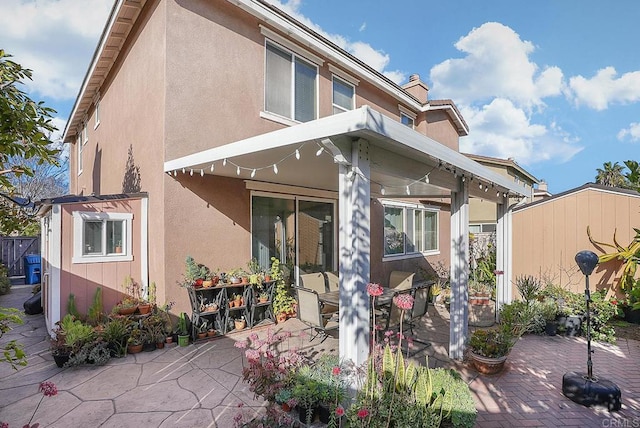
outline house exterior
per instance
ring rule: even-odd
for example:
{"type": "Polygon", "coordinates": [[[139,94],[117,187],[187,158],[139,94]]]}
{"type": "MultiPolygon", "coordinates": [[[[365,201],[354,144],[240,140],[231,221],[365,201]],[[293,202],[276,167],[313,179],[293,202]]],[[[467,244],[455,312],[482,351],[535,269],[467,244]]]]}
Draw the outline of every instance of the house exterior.
{"type": "MultiPolygon", "coordinates": [[[[634,230],[640,223],[640,194],[634,191],[588,183],[581,186],[514,209],[512,214],[514,243],[513,250],[513,274],[515,278],[521,275],[532,275],[541,279],[545,283],[551,283],[562,286],[575,292],[584,292],[584,278],[575,261],[575,255],[581,250],[589,250],[599,255],[611,252],[611,248],[599,248],[590,242],[587,232],[588,226],[595,241],[612,244],[614,235],[620,244],[626,246],[633,240],[636,234],[634,230]]],[[[602,265],[598,265],[589,278],[592,289],[610,289],[616,285],[620,279],[619,262],[613,261],[602,265]]],[[[514,283],[513,295],[517,296],[514,283]]]]}
{"type": "MultiPolygon", "coordinates": [[[[72,145],[70,190],[77,195],[110,195],[145,192],[147,250],[132,254],[133,260],[147,265],[146,278],[133,278],[143,284],[156,282],[158,302],[176,301],[175,311],[190,311],[186,291],[178,286],[187,254],[211,268],[222,271],[243,266],[254,256],[264,267],[274,255],[291,268],[294,283],[301,272],[340,270],[341,287],[341,354],[361,363],[368,353],[368,298],[364,289],[368,281],[385,282],[391,270],[415,270],[416,265],[442,261],[451,267],[455,321],[465,328],[455,328],[452,347],[460,357],[466,331],[466,296],[468,199],[481,194],[468,183],[472,179],[495,187],[505,256],[498,262],[509,270],[508,200],[526,189],[458,153],[458,138],[469,133],[465,121],[451,100],[428,100],[428,87],[415,75],[401,87],[264,0],[119,0],[114,7],[75,104],[63,140],[72,145]]],[[[61,292],[59,285],[51,284],[52,294],[61,292]]]]}

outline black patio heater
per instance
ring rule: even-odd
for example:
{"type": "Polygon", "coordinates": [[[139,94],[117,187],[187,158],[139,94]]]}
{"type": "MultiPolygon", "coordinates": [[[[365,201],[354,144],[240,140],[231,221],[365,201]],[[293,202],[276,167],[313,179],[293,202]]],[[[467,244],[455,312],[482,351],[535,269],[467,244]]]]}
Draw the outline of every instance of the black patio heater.
{"type": "Polygon", "coordinates": [[[609,411],[620,410],[621,406],[621,392],[618,386],[610,381],[593,375],[593,367],[591,355],[593,352],[591,346],[590,303],[589,276],[592,272],[598,263],[598,257],[595,253],[585,250],[577,253],[575,259],[580,269],[585,276],[586,280],[585,296],[586,302],[586,323],[587,345],[588,358],[587,359],[587,373],[575,372],[568,372],[564,374],[562,390],[564,395],[573,401],[584,406],[600,405],[607,406],[609,411]]]}

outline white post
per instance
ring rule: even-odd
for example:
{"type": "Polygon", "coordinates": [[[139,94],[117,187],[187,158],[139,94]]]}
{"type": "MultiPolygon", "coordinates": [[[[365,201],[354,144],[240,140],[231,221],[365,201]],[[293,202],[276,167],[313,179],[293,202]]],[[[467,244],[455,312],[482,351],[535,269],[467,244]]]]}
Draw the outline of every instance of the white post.
{"type": "Polygon", "coordinates": [[[512,276],[512,213],[509,207],[507,198],[503,197],[502,203],[497,203],[497,219],[496,242],[496,268],[499,273],[497,276],[497,314],[504,304],[509,304],[512,300],[512,288],[511,284],[512,276]]]}
{"type": "Polygon", "coordinates": [[[363,139],[352,144],[352,165],[340,165],[339,178],[339,219],[340,289],[339,330],[339,354],[341,359],[350,360],[358,367],[368,359],[370,330],[369,321],[369,298],[365,289],[370,277],[370,189],[369,143],[363,139]]]}
{"type": "Polygon", "coordinates": [[[451,261],[450,272],[451,282],[450,321],[450,333],[449,356],[454,359],[462,360],[468,329],[468,287],[469,265],[469,231],[468,227],[469,213],[469,200],[468,183],[457,178],[457,191],[451,192],[451,261]]]}

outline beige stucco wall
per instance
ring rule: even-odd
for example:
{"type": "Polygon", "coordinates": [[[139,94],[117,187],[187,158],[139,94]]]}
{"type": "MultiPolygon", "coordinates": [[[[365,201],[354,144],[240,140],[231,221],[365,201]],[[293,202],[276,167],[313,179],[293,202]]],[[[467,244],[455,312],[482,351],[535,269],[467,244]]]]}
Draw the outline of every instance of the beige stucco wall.
{"type": "MultiPolygon", "coordinates": [[[[72,177],[72,191],[79,193],[117,193],[121,191],[128,150],[132,146],[133,159],[140,172],[141,190],[149,193],[149,281],[157,282],[159,302],[176,301],[175,311],[189,311],[187,295],[177,284],[184,270],[186,254],[214,269],[245,267],[251,256],[250,227],[250,194],[242,180],[195,174],[172,177],[163,173],[163,162],[193,153],[285,127],[286,125],[260,117],[264,102],[264,80],[265,36],[260,33],[259,21],[230,2],[199,0],[184,1],[157,0],[146,2],[141,20],[101,91],[101,124],[95,131],[91,127],[84,157],[85,173],[79,177],[72,177]]],[[[356,108],[366,104],[388,116],[400,120],[398,101],[357,76],[361,80],[356,89],[356,108]]],[[[457,149],[459,137],[446,115],[434,112],[416,127],[431,137],[457,149]]],[[[327,59],[319,69],[319,117],[332,114],[331,98],[332,80],[327,59]]],[[[448,235],[448,220],[443,216],[440,223],[448,235]]],[[[381,266],[377,258],[372,265],[381,266]]],[[[449,241],[441,239],[441,247],[449,241]]],[[[441,256],[449,258],[448,250],[441,256]]]]}
{"type": "MultiPolygon", "coordinates": [[[[635,235],[633,228],[640,226],[640,198],[618,193],[593,189],[584,190],[518,210],[513,213],[513,264],[514,278],[520,275],[533,275],[577,291],[584,291],[584,277],[577,268],[574,257],[580,250],[590,250],[599,255],[603,253],[590,243],[587,236],[587,226],[589,226],[594,240],[612,244],[614,231],[617,231],[617,240],[623,245],[628,245],[635,235]]],[[[613,262],[597,267],[590,279],[590,286],[599,288],[608,287],[618,282],[619,274],[614,273],[617,264],[613,262]]],[[[514,286],[514,296],[518,295],[514,286]]]]}
{"type": "Polygon", "coordinates": [[[60,305],[61,318],[67,313],[67,304],[70,292],[74,294],[78,310],[82,314],[86,314],[88,309],[92,302],[97,287],[102,286],[103,304],[105,312],[109,313],[111,309],[122,296],[124,279],[129,274],[135,282],[141,283],[141,261],[140,257],[141,247],[141,209],[142,201],[138,199],[72,204],[65,204],[61,206],[62,237],[61,248],[60,305]],[[133,213],[134,217],[132,223],[132,247],[133,261],[106,262],[94,263],[72,263],[74,252],[73,245],[75,240],[73,211],[96,212],[133,213]]]}

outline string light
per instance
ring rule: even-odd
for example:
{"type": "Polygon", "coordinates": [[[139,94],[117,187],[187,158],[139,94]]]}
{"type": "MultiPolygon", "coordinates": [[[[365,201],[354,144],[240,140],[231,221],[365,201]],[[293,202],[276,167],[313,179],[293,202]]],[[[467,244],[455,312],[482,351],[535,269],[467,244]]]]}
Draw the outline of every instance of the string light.
{"type": "Polygon", "coordinates": [[[227,162],[227,161],[226,157],[224,160],[223,158],[223,166],[226,166],[227,162]]]}
{"type": "Polygon", "coordinates": [[[278,174],[278,169],[277,164],[273,164],[273,170],[275,174],[278,174]]]}
{"type": "Polygon", "coordinates": [[[410,187],[408,186],[406,186],[406,194],[409,195],[411,194],[410,189],[410,187]]]}
{"type": "Polygon", "coordinates": [[[429,175],[431,173],[427,173],[424,179],[424,182],[427,184],[431,183],[430,182],[429,175]]]}
{"type": "Polygon", "coordinates": [[[204,176],[204,172],[202,168],[200,171],[201,178],[202,177],[204,176]]]}
{"type": "Polygon", "coordinates": [[[177,171],[175,169],[173,172],[174,177],[178,176],[177,175],[177,171]]]}
{"type": "Polygon", "coordinates": [[[182,167],[182,173],[184,174],[186,172],[184,167],[183,169],[182,167]]]}
{"type": "Polygon", "coordinates": [[[381,186],[380,192],[382,196],[383,195],[384,196],[386,192],[384,187],[381,186]]]}
{"type": "Polygon", "coordinates": [[[251,178],[254,178],[256,174],[256,169],[254,168],[251,173],[251,178]]]}
{"type": "Polygon", "coordinates": [[[190,172],[190,176],[193,176],[193,169],[191,169],[190,172]]]}
{"type": "Polygon", "coordinates": [[[300,158],[300,153],[298,149],[296,149],[295,152],[295,156],[298,161],[300,158]]]}
{"type": "Polygon", "coordinates": [[[236,173],[237,175],[241,175],[240,174],[241,170],[240,172],[240,168],[241,167],[237,166],[236,173]]]}
{"type": "Polygon", "coordinates": [[[316,151],[316,156],[320,156],[324,151],[324,148],[322,147],[321,146],[317,152],[316,151]]]}
{"type": "Polygon", "coordinates": [[[482,189],[482,183],[479,183],[479,189],[482,189]]]}
{"type": "Polygon", "coordinates": [[[214,170],[214,164],[212,163],[210,169],[212,173],[214,170]]]}

